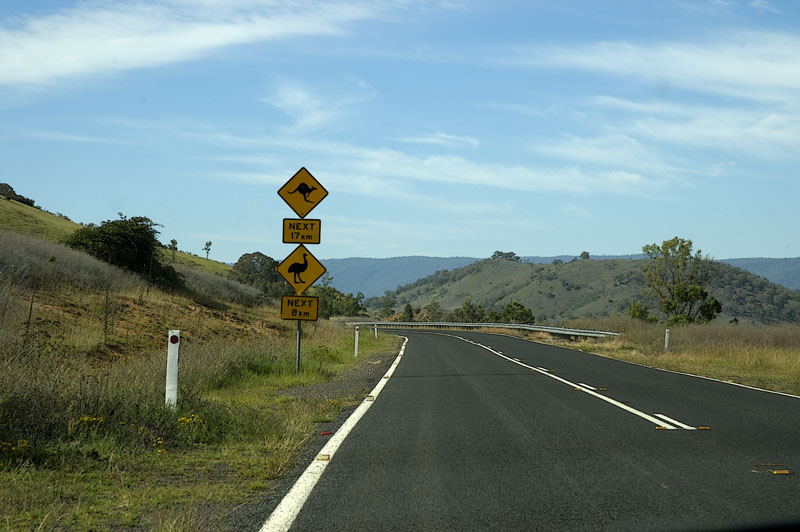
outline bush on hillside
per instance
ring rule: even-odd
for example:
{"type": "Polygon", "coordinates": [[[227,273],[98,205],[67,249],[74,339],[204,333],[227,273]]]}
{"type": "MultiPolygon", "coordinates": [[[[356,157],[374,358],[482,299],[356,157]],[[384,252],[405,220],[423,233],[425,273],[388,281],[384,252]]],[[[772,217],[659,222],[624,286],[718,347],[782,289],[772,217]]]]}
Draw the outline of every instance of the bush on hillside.
{"type": "Polygon", "coordinates": [[[120,212],[120,219],[104,221],[98,226],[91,224],[76,231],[65,239],[64,243],[73,248],[82,250],[101,260],[137,273],[157,286],[167,289],[176,289],[184,286],[183,278],[174,268],[161,262],[160,257],[161,244],[156,238],[159,232],[154,228],[158,225],[146,217],[126,217],[120,212]]]}

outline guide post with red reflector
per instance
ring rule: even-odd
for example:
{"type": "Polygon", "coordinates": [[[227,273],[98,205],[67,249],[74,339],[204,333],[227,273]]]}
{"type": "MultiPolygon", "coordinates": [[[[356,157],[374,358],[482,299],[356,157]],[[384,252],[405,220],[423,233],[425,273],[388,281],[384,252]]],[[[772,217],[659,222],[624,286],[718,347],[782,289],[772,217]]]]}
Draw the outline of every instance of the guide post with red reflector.
{"type": "Polygon", "coordinates": [[[165,405],[174,409],[177,405],[178,373],[179,349],[180,343],[180,330],[169,330],[168,335],[168,349],[166,375],[166,382],[165,405]]]}

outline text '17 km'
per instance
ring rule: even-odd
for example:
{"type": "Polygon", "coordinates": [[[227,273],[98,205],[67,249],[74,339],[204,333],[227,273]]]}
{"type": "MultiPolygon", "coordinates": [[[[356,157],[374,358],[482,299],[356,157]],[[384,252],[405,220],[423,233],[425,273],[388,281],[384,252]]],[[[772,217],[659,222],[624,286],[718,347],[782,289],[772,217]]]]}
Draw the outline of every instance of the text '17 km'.
{"type": "Polygon", "coordinates": [[[320,243],[321,225],[321,220],[309,219],[283,219],[283,243],[293,243],[316,244],[320,243]]]}

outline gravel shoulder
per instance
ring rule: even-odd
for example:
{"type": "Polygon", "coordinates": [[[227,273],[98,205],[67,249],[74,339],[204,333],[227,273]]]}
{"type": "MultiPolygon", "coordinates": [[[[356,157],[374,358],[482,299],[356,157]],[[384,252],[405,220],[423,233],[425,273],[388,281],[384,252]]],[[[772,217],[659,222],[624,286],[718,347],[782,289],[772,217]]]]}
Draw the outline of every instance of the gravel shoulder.
{"type": "Polygon", "coordinates": [[[389,368],[397,355],[401,342],[399,338],[394,350],[383,352],[379,352],[366,357],[357,364],[343,372],[335,380],[308,386],[287,388],[279,392],[283,395],[307,399],[325,399],[340,398],[352,401],[352,405],[346,407],[330,422],[316,424],[313,435],[293,467],[282,477],[276,481],[271,490],[258,499],[237,507],[224,521],[224,530],[237,531],[258,531],[308,465],[320,451],[330,437],[319,435],[324,432],[335,433],[379,381],[389,368]]]}

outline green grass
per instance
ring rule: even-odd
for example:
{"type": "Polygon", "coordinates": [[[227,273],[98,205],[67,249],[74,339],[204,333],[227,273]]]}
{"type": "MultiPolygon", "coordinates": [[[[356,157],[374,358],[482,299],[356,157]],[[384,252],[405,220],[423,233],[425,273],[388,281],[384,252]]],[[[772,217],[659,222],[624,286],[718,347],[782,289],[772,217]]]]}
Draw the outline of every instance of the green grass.
{"type": "MultiPolygon", "coordinates": [[[[174,263],[186,266],[195,270],[221,275],[227,275],[233,271],[233,267],[225,263],[220,262],[180,251],[175,253],[174,263]]],[[[164,259],[167,264],[172,264],[172,253],[168,250],[164,250],[164,259]]]]}
{"type": "Polygon", "coordinates": [[[23,234],[53,241],[59,241],[82,226],[66,219],[40,210],[18,202],[0,197],[0,227],[23,234]]]}
{"type": "MultiPolygon", "coordinates": [[[[179,396],[179,408],[172,419],[179,433],[159,435],[144,423],[146,437],[138,442],[139,424],[131,429],[138,438],[128,439],[117,430],[119,420],[110,412],[101,423],[91,420],[83,425],[75,419],[76,430],[70,436],[58,437],[33,449],[33,453],[0,467],[0,500],[4,501],[0,522],[0,530],[43,529],[97,530],[121,526],[138,526],[148,530],[190,530],[218,528],[221,519],[234,508],[266,492],[291,466],[314,431],[314,423],[332,420],[344,406],[355,403],[357,397],[345,397],[301,399],[280,394],[286,386],[307,385],[335,378],[338,372],[355,363],[364,363],[371,353],[396,350],[398,338],[382,334],[377,341],[365,334],[361,341],[359,360],[352,357],[352,330],[321,322],[303,340],[303,370],[295,376],[293,341],[277,337],[277,359],[265,364],[257,352],[271,349],[264,344],[244,350],[231,346],[187,352],[187,365],[181,367],[181,380],[198,390],[196,399],[179,396]],[[228,378],[210,378],[217,370],[228,368],[228,378]],[[231,366],[213,361],[216,357],[235,362],[231,366]],[[180,417],[201,422],[180,422],[180,417]]],[[[163,401],[163,390],[156,390],[158,403],[163,401]]],[[[156,357],[160,366],[164,357],[156,357]]]]}

